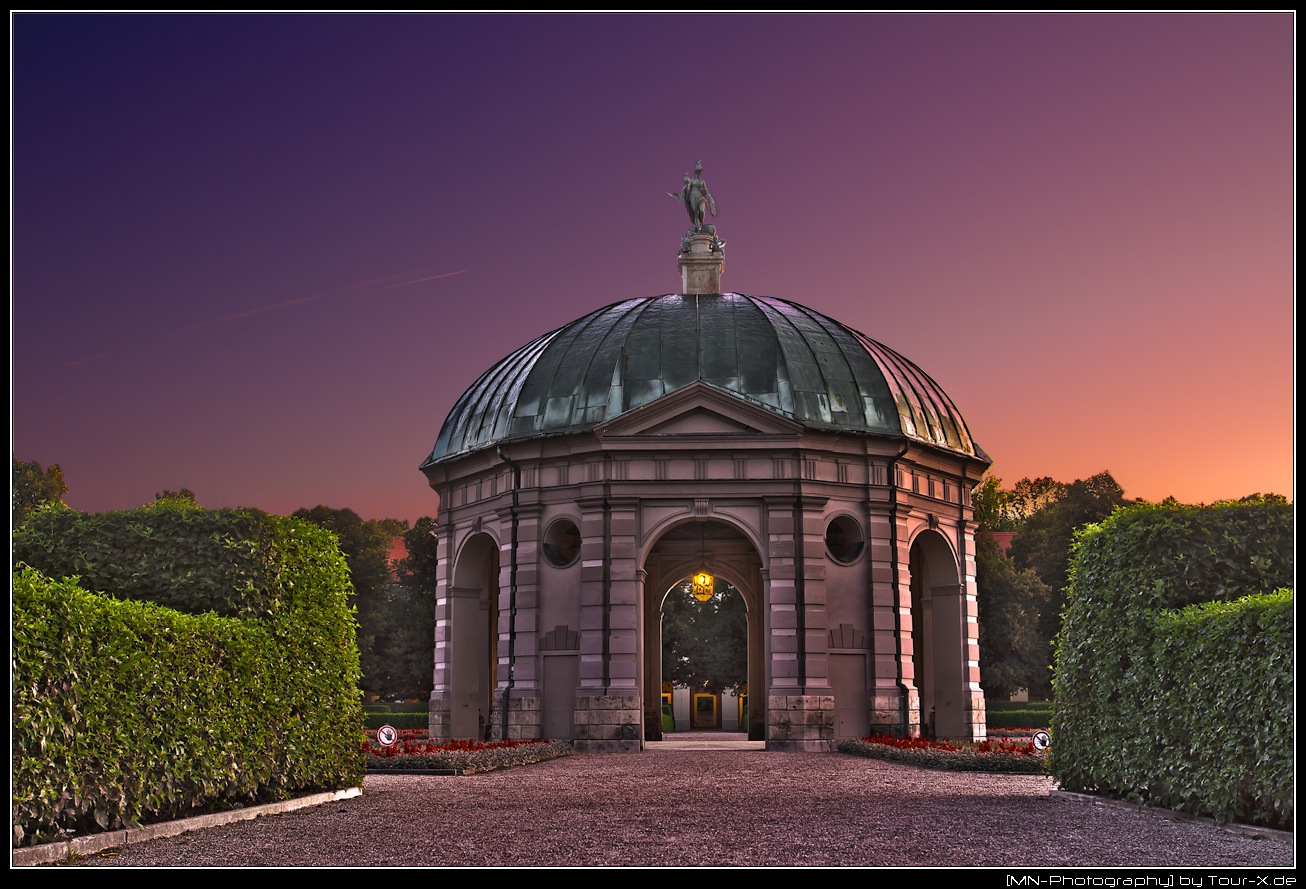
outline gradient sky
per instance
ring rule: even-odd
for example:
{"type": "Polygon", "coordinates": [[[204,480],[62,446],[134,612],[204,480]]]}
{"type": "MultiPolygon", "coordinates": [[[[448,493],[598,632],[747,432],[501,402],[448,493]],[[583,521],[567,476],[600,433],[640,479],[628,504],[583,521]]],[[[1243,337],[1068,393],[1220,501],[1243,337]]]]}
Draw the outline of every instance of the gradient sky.
{"type": "Polygon", "coordinates": [[[72,507],[93,511],[139,506],[165,488],[191,487],[206,507],[256,506],[278,514],[318,503],[412,521],[437,504],[419,469],[456,397],[488,366],[537,335],[619,299],[675,291],[684,211],[666,195],[701,158],[728,245],[723,287],[792,299],[836,318],[911,358],[948,390],[1007,485],[1026,475],[1072,480],[1109,469],[1130,496],[1199,502],[1269,491],[1294,494],[1294,17],[1281,15],[450,16],[12,16],[12,448],[18,458],[62,465],[72,507]]]}

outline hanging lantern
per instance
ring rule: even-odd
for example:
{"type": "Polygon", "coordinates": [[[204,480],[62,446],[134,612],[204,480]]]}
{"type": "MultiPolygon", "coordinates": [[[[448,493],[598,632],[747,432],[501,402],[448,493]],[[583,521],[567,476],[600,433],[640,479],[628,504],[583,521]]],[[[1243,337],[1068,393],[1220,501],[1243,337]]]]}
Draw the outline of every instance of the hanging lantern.
{"type": "Polygon", "coordinates": [[[700,523],[700,570],[693,576],[691,584],[691,593],[699,602],[706,602],[714,596],[714,577],[706,571],[705,536],[705,523],[700,523]]]}
{"type": "Polygon", "coordinates": [[[714,594],[714,577],[703,570],[701,570],[693,576],[692,583],[692,594],[699,602],[706,602],[712,598],[714,594]]]}

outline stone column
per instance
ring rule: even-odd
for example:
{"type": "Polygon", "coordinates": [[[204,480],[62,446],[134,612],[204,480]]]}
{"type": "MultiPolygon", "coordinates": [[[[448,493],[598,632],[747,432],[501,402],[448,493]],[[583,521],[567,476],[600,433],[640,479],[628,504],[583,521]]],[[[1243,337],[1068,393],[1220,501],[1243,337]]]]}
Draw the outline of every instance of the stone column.
{"type": "Polygon", "coordinates": [[[908,529],[902,509],[895,510],[887,503],[871,502],[868,510],[870,533],[870,579],[871,590],[875,689],[872,704],[871,722],[873,729],[899,737],[920,737],[920,720],[919,678],[914,675],[912,639],[913,624],[910,587],[908,529]]]}
{"type": "Polygon", "coordinates": [[[962,562],[964,623],[966,654],[965,669],[966,725],[965,730],[973,741],[983,740],[987,737],[985,699],[980,683],[978,632],[978,612],[975,557],[976,547],[973,535],[973,524],[961,521],[958,535],[964,555],[962,562]]]}
{"type": "Polygon", "coordinates": [[[767,642],[769,629],[766,617],[769,613],[769,570],[760,568],[754,572],[755,596],[756,607],[750,609],[748,617],[749,673],[748,687],[749,691],[749,721],[746,727],[750,740],[766,740],[767,722],[767,710],[770,666],[767,642]]]}
{"type": "MultiPolygon", "coordinates": [[[[509,696],[509,739],[517,740],[541,737],[542,706],[542,664],[538,653],[539,635],[539,548],[541,504],[523,504],[517,508],[518,527],[517,582],[513,683],[509,696]]],[[[492,712],[492,739],[501,739],[503,693],[509,681],[509,639],[512,555],[511,536],[512,508],[505,506],[497,510],[501,540],[496,664],[497,664],[496,690],[492,712]]]]}
{"type": "MultiPolygon", "coordinates": [[[[768,539],[768,566],[766,605],[769,609],[770,651],[768,709],[787,710],[786,696],[800,694],[795,580],[796,568],[794,540],[793,497],[766,498],[768,539]]],[[[768,731],[768,743],[773,739],[773,733],[768,731]]],[[[787,740],[787,736],[775,740],[787,740]]]]}
{"type": "Polygon", "coordinates": [[[592,498],[578,501],[582,511],[581,628],[580,686],[576,703],[576,750],[583,752],[631,752],[643,749],[643,718],[639,677],[639,593],[636,575],[636,499],[592,498]]]}
{"type": "Polygon", "coordinates": [[[834,717],[834,697],[828,681],[822,510],[826,501],[822,498],[768,497],[766,501],[768,512],[772,678],[767,701],[768,718],[767,749],[821,751],[833,749],[834,717]]]}
{"type": "Polygon", "coordinates": [[[646,741],[662,741],[661,700],[661,684],[662,678],[660,609],[654,607],[653,599],[655,595],[650,593],[651,586],[657,583],[658,572],[655,565],[647,566],[636,571],[640,603],[641,623],[639,635],[643,652],[641,686],[644,712],[644,737],[646,741]]]}
{"type": "Polygon", "coordinates": [[[434,643],[433,689],[429,699],[428,731],[431,738],[449,738],[450,703],[449,698],[449,644],[450,614],[449,592],[452,582],[454,539],[454,528],[451,522],[441,522],[431,532],[437,537],[437,566],[434,643]]]}

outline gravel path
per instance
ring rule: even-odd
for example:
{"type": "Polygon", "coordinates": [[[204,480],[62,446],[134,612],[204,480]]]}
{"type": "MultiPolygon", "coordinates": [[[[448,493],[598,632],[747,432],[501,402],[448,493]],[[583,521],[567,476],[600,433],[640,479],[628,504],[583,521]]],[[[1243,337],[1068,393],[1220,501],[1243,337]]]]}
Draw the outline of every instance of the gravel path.
{"type": "Polygon", "coordinates": [[[583,755],[469,777],[368,776],[361,798],[123,848],[117,856],[86,858],[84,865],[284,866],[289,865],[583,865],[1292,866],[1293,847],[1277,842],[1239,837],[1202,824],[1174,822],[1133,811],[1092,807],[1048,797],[1052,779],[1035,776],[940,772],[838,754],[679,750],[627,755],[583,755]]]}

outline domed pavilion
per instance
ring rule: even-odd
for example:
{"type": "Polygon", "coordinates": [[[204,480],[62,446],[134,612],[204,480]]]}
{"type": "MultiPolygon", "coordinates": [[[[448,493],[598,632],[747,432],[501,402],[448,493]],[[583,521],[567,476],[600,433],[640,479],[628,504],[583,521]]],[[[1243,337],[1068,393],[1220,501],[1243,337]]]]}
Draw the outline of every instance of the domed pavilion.
{"type": "Polygon", "coordinates": [[[637,751],[662,735],[661,605],[670,588],[698,574],[725,580],[742,594],[748,611],[747,732],[773,750],[831,750],[839,740],[877,733],[980,739],[985,735],[984,699],[980,687],[971,492],[989,463],[950,397],[921,369],[886,345],[794,301],[720,291],[724,242],[698,221],[681,244],[682,293],[628,299],[602,308],[537,338],[493,365],[456,401],[422,470],[439,497],[434,688],[430,702],[431,737],[572,738],[580,751],[637,751]]]}

